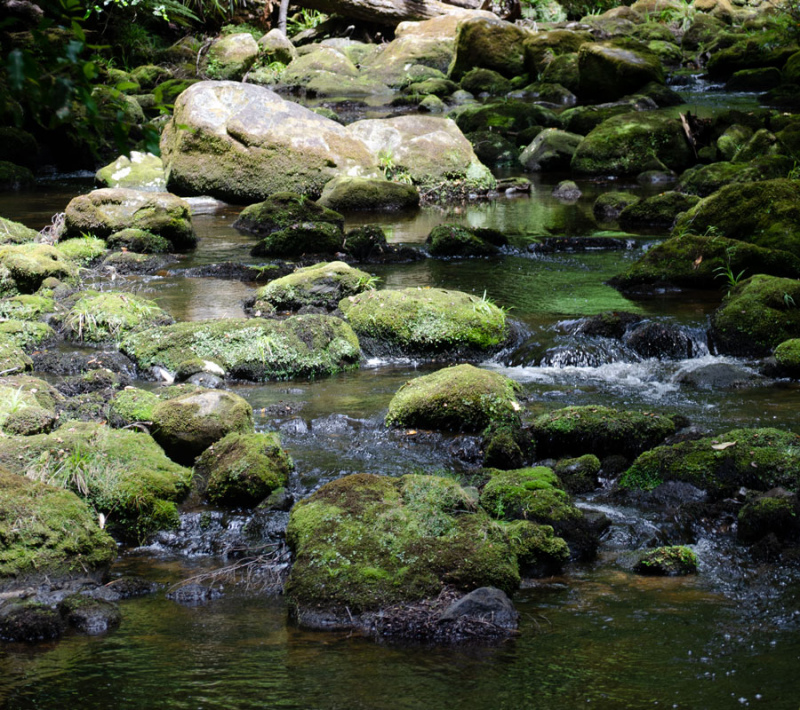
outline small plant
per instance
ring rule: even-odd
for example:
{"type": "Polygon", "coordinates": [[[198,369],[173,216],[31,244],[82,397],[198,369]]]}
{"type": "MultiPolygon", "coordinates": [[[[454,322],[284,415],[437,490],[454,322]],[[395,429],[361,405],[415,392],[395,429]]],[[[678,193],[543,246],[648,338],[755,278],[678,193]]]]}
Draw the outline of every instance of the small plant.
{"type": "Polygon", "coordinates": [[[730,295],[732,289],[736,287],[743,279],[746,269],[741,270],[737,275],[731,267],[731,259],[734,253],[733,249],[726,250],[726,264],[717,267],[713,270],[715,274],[714,278],[723,278],[728,289],[727,293],[730,295]]]}
{"type": "Polygon", "coordinates": [[[357,286],[359,290],[375,290],[381,279],[374,275],[369,276],[364,276],[359,278],[357,282],[357,286]]]}
{"type": "Polygon", "coordinates": [[[800,180],[800,165],[796,160],[792,169],[787,173],[787,178],[793,180],[800,180]]]}
{"type": "Polygon", "coordinates": [[[784,303],[786,308],[795,308],[796,306],[795,301],[791,295],[787,293],[784,293],[783,298],[784,303]]]}
{"type": "Polygon", "coordinates": [[[316,10],[302,8],[300,12],[287,20],[287,36],[291,38],[293,36],[308,29],[312,29],[318,26],[327,19],[326,15],[316,10]]]}

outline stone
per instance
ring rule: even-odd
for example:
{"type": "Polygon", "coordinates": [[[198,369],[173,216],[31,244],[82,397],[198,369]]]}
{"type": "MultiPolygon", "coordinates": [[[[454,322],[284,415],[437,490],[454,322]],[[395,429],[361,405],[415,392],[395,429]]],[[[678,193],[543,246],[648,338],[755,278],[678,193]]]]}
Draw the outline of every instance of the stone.
{"type": "Polygon", "coordinates": [[[614,40],[607,42],[588,43],[581,45],[578,58],[580,78],[578,96],[582,99],[591,99],[614,100],[633,93],[650,82],[664,83],[664,76],[660,61],[646,46],[633,40],[614,40]]]}
{"type": "Polygon", "coordinates": [[[166,177],[161,158],[151,154],[138,151],[131,151],[130,156],[122,155],[113,162],[97,171],[95,179],[100,186],[113,188],[120,187],[155,192],[166,192],[166,177]]]}
{"type": "Polygon", "coordinates": [[[368,211],[394,211],[415,209],[419,204],[419,192],[415,186],[405,183],[394,182],[385,179],[342,176],[331,179],[326,185],[317,204],[339,212],[368,211]]]}
{"type": "Polygon", "coordinates": [[[683,576],[696,573],[698,564],[697,556],[693,551],[684,546],[668,546],[650,550],[640,556],[634,567],[634,571],[640,574],[654,576],[683,576]]]}
{"type": "Polygon", "coordinates": [[[487,256],[496,255],[501,247],[507,245],[508,241],[502,233],[488,228],[471,228],[455,224],[440,224],[431,231],[426,240],[426,245],[431,256],[443,257],[454,256],[487,256]]]}
{"type": "Polygon", "coordinates": [[[279,28],[273,28],[258,40],[258,47],[262,56],[264,56],[267,60],[280,62],[287,65],[299,56],[293,44],[279,28]]]}
{"type": "Polygon", "coordinates": [[[510,629],[517,629],[519,622],[519,614],[506,594],[501,590],[490,587],[480,587],[461,598],[449,606],[442,614],[439,619],[440,622],[451,622],[466,617],[474,618],[482,622],[500,626],[510,629]]]}
{"type": "Polygon", "coordinates": [[[459,24],[455,40],[455,49],[453,59],[448,70],[448,76],[457,82],[472,69],[478,67],[493,70],[510,79],[525,72],[526,41],[533,33],[517,25],[494,18],[475,17],[466,19],[459,24]]]}
{"type": "Polygon", "coordinates": [[[573,156],[578,147],[583,140],[582,136],[554,128],[544,130],[536,136],[532,143],[523,150],[519,157],[519,161],[525,170],[530,172],[549,171],[555,172],[568,170],[573,156]]]}
{"type": "Polygon", "coordinates": [[[229,35],[219,38],[213,42],[206,57],[205,70],[210,78],[220,80],[240,80],[253,65],[259,53],[259,46],[251,34],[244,32],[229,35]]]}

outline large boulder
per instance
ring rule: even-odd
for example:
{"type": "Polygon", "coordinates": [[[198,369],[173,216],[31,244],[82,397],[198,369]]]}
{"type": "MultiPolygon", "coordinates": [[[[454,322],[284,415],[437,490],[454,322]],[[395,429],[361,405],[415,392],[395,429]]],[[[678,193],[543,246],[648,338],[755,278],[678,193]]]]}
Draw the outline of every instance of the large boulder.
{"type": "Polygon", "coordinates": [[[479,432],[491,425],[518,425],[520,407],[515,398],[516,387],[513,381],[503,375],[465,364],[447,368],[409,381],[399,389],[390,402],[386,420],[387,425],[456,431],[479,432]]]}
{"type": "Polygon", "coordinates": [[[593,37],[589,32],[560,29],[556,29],[549,31],[534,33],[526,39],[526,67],[532,78],[544,73],[547,68],[559,57],[573,54],[577,60],[577,53],[584,44],[593,42],[593,37]]]}
{"type": "Polygon", "coordinates": [[[63,238],[79,237],[85,232],[100,238],[105,238],[116,232],[129,227],[143,229],[162,236],[170,242],[175,251],[191,249],[197,244],[191,221],[191,208],[187,202],[172,194],[163,192],[146,192],[124,188],[102,188],[72,199],[66,208],[63,238]]]}
{"type": "Polygon", "coordinates": [[[408,289],[370,291],[344,299],[338,304],[347,321],[359,336],[365,349],[372,353],[412,355],[423,357],[439,357],[487,353],[500,348],[509,336],[505,313],[488,300],[457,291],[434,289],[408,288],[408,289]]]}
{"type": "Polygon", "coordinates": [[[578,94],[582,99],[614,100],[635,92],[652,81],[664,83],[664,75],[660,60],[644,44],[631,40],[613,40],[608,42],[588,43],[581,45],[579,52],[579,61],[580,82],[578,94]]]}
{"type": "Polygon", "coordinates": [[[377,159],[357,137],[341,125],[295,103],[285,100],[267,88],[234,82],[200,82],[188,88],[176,101],[173,117],[162,133],[161,149],[170,189],[183,193],[196,195],[205,194],[240,203],[266,199],[268,195],[286,190],[318,197],[329,180],[339,174],[376,175],[377,159]]]}
{"type": "Polygon", "coordinates": [[[206,59],[205,70],[210,78],[222,80],[239,80],[254,65],[259,53],[259,47],[252,35],[246,32],[241,32],[222,37],[214,41],[209,49],[206,59]]]}
{"type": "Polygon", "coordinates": [[[253,432],[253,411],[249,403],[238,395],[224,390],[202,389],[159,402],[153,409],[153,436],[171,458],[181,463],[189,464],[200,454],[213,444],[231,433],[247,434],[253,432]]]}
{"type": "Polygon", "coordinates": [[[178,522],[176,503],[186,497],[191,481],[191,471],[170,461],[149,434],[140,431],[112,429],[102,424],[72,421],[51,433],[32,436],[0,438],[0,466],[42,481],[60,481],[87,501],[96,512],[104,514],[107,529],[117,537],[129,542],[140,543],[157,530],[175,526],[178,522]]]}
{"type": "Polygon", "coordinates": [[[785,177],[793,170],[794,162],[789,156],[776,155],[758,158],[748,163],[738,163],[722,161],[705,165],[698,165],[685,171],[682,175],[676,189],[681,192],[706,197],[729,184],[766,181],[785,177]]]}
{"type": "Polygon", "coordinates": [[[531,32],[512,23],[503,21],[496,18],[474,17],[462,21],[459,25],[455,40],[455,53],[448,72],[451,79],[458,81],[473,68],[478,67],[494,70],[508,78],[512,78],[525,72],[525,42],[531,36],[531,32]]]}
{"type": "Polygon", "coordinates": [[[472,228],[456,224],[439,224],[431,231],[426,240],[426,245],[431,256],[441,257],[468,256],[489,256],[498,254],[501,246],[507,245],[507,238],[501,232],[488,228],[472,228]]]}
{"type": "Polygon", "coordinates": [[[519,161],[525,170],[530,172],[547,171],[564,171],[569,169],[572,158],[579,145],[583,140],[583,136],[552,128],[544,130],[536,136],[531,144],[526,147],[519,156],[519,161]]]}
{"type": "Polygon", "coordinates": [[[0,551],[0,590],[67,577],[84,578],[87,573],[99,576],[116,557],[116,546],[113,540],[98,524],[96,513],[72,492],[18,475],[0,468],[0,537],[4,541],[0,551]]]}
{"type": "Polygon", "coordinates": [[[413,209],[419,205],[420,196],[416,186],[405,183],[395,182],[385,179],[348,176],[339,176],[327,183],[318,202],[322,206],[341,212],[366,211],[389,211],[413,209]]]}
{"type": "Polygon", "coordinates": [[[712,230],[718,235],[768,248],[786,250],[800,257],[800,180],[785,179],[727,185],[701,201],[677,220],[674,233],[682,232],[688,229],[700,234],[712,230]]]}
{"type": "Polygon", "coordinates": [[[710,333],[719,351],[726,354],[761,356],[768,355],[778,345],[788,339],[800,337],[800,280],[781,278],[761,274],[757,274],[735,286],[721,306],[712,316],[710,333]]]}
{"type": "Polygon", "coordinates": [[[228,319],[182,323],[141,331],[126,338],[120,348],[143,369],[162,368],[175,373],[184,362],[198,358],[215,363],[230,377],[257,381],[320,376],[352,368],[359,362],[360,354],[358,339],[350,326],[337,317],[309,314],[280,321],[255,319],[228,319]]]}
{"type": "Polygon", "coordinates": [[[680,120],[667,111],[656,110],[621,114],[605,121],[590,132],[576,150],[571,165],[576,172],[597,175],[616,175],[635,174],[650,170],[683,170],[695,162],[694,155],[687,141],[680,120]]]}
{"type": "Polygon", "coordinates": [[[262,56],[269,61],[276,61],[281,63],[287,65],[298,56],[298,52],[292,43],[281,30],[277,28],[273,28],[258,40],[258,46],[262,56]]]}
{"type": "Polygon", "coordinates": [[[669,228],[673,225],[678,215],[694,206],[699,200],[698,196],[688,195],[674,191],[668,191],[645,198],[635,204],[625,207],[619,215],[618,219],[620,227],[625,230],[634,230],[642,228],[664,227],[669,228]]]}

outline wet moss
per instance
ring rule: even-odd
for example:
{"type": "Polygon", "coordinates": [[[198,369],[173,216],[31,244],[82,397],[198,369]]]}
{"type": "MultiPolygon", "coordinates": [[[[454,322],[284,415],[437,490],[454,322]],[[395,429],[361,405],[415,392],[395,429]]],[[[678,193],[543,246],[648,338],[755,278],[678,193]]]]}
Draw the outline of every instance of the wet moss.
{"type": "Polygon", "coordinates": [[[53,312],[56,307],[55,300],[51,297],[34,294],[16,296],[7,298],[0,301],[0,318],[27,321],[37,321],[44,315],[53,312]]]}
{"type": "Polygon", "coordinates": [[[25,243],[14,246],[6,246],[0,247],[0,262],[8,271],[16,287],[20,293],[35,293],[46,279],[53,277],[60,279],[65,279],[75,276],[77,272],[76,265],[68,259],[55,247],[44,244],[34,243],[25,243]]]}
{"type": "Polygon", "coordinates": [[[764,181],[785,177],[793,169],[794,161],[786,156],[768,156],[759,158],[747,163],[737,163],[721,161],[706,165],[699,165],[687,170],[682,174],[677,189],[683,192],[703,197],[707,197],[728,184],[735,184],[764,181]]]}
{"type": "Polygon", "coordinates": [[[8,345],[27,350],[31,349],[55,338],[55,332],[47,323],[19,320],[0,321],[0,345],[8,345]]]}
{"type": "Polygon", "coordinates": [[[16,374],[26,372],[33,369],[33,362],[29,356],[23,350],[12,343],[0,341],[0,371],[9,374],[16,374]]]}
{"type": "Polygon", "coordinates": [[[666,546],[650,550],[643,554],[635,565],[633,570],[640,574],[658,576],[683,576],[696,573],[698,564],[697,556],[692,550],[684,546],[666,546]]]}
{"type": "Polygon", "coordinates": [[[276,192],[263,201],[244,208],[232,226],[238,230],[254,234],[262,237],[287,228],[294,224],[303,222],[330,223],[343,230],[344,217],[339,213],[318,204],[304,195],[288,192],[276,192]]]}
{"type": "Polygon", "coordinates": [[[466,364],[446,368],[437,372],[414,379],[403,385],[390,402],[386,422],[387,426],[412,426],[453,431],[480,431],[493,424],[517,424],[519,407],[515,399],[516,386],[513,381],[502,375],[466,364]]]}
{"type": "Polygon", "coordinates": [[[621,410],[599,406],[575,406],[556,410],[538,417],[531,426],[537,447],[537,455],[547,457],[560,457],[566,455],[580,455],[590,453],[600,457],[619,455],[632,457],[658,444],[675,432],[675,425],[671,418],[652,412],[621,410]]]}
{"type": "Polygon", "coordinates": [[[62,253],[66,259],[74,263],[82,266],[86,266],[98,260],[106,254],[107,250],[106,242],[92,236],[83,236],[69,239],[58,243],[57,247],[58,251],[62,253]]]}
{"type": "Polygon", "coordinates": [[[143,229],[128,228],[113,233],[109,236],[107,241],[109,248],[117,250],[121,249],[140,254],[159,254],[168,252],[171,246],[170,242],[162,236],[143,229]]]}
{"type": "Polygon", "coordinates": [[[431,256],[489,256],[497,254],[500,246],[507,244],[507,240],[503,234],[489,229],[475,229],[453,224],[442,224],[434,228],[430,233],[426,241],[431,256]]]}
{"type": "Polygon", "coordinates": [[[0,217],[0,245],[11,245],[29,243],[37,239],[39,235],[37,231],[29,228],[20,223],[0,217]]]}
{"type": "Polygon", "coordinates": [[[353,612],[380,608],[392,603],[437,596],[447,584],[467,591],[482,586],[495,586],[511,594],[520,583],[517,561],[502,526],[492,521],[483,511],[475,510],[469,496],[454,480],[432,476],[410,475],[397,479],[358,473],[329,483],[293,508],[286,537],[296,557],[286,589],[290,604],[298,607],[307,606],[346,607],[353,612]]]}
{"type": "Polygon", "coordinates": [[[258,381],[327,375],[356,366],[360,358],[358,339],[352,329],[340,319],[329,316],[308,314],[279,321],[229,319],[183,323],[143,331],[127,337],[120,348],[142,368],[163,367],[175,373],[181,363],[195,357],[216,363],[232,377],[258,381]]]}
{"type": "Polygon", "coordinates": [[[737,517],[737,538],[746,543],[756,542],[768,535],[773,535],[780,540],[785,540],[796,536],[800,527],[800,506],[796,495],[792,495],[781,489],[775,489],[746,503],[741,509],[737,517]]]}
{"type": "Polygon", "coordinates": [[[719,435],[667,446],[660,446],[641,454],[621,477],[619,484],[622,488],[650,490],[667,481],[683,481],[707,491],[716,499],[733,493],[743,486],[757,490],[768,490],[780,485],[792,490],[798,490],[800,466],[800,436],[776,429],[765,428],[761,429],[737,429],[719,435]]]}
{"type": "Polygon", "coordinates": [[[489,301],[462,292],[439,289],[410,288],[390,291],[371,291],[342,300],[339,305],[347,320],[359,336],[371,340],[370,347],[381,350],[428,356],[474,351],[486,351],[500,347],[508,335],[505,313],[489,301]]]}
{"type": "Polygon", "coordinates": [[[131,387],[127,387],[114,395],[109,407],[109,422],[115,427],[125,427],[138,422],[143,423],[152,423],[154,409],[160,400],[157,395],[149,391],[131,387]]]}
{"type": "Polygon", "coordinates": [[[619,224],[622,229],[633,229],[645,227],[671,227],[680,213],[686,211],[699,202],[699,197],[688,195],[673,191],[669,191],[664,193],[643,199],[635,204],[625,207],[619,215],[619,224]]]}
{"type": "Polygon", "coordinates": [[[796,378],[800,375],[800,338],[796,338],[784,341],[775,348],[774,355],[775,359],[781,370],[791,377],[796,378]]]}
{"type": "Polygon", "coordinates": [[[591,453],[577,458],[559,460],[554,469],[565,490],[573,494],[592,492],[598,485],[598,476],[601,466],[600,460],[591,453]]]}
{"type": "Polygon", "coordinates": [[[343,250],[344,235],[341,229],[336,225],[326,222],[304,222],[290,225],[283,229],[266,235],[251,250],[251,255],[256,256],[285,257],[300,257],[308,254],[333,255],[343,250]]]}
{"type": "Polygon", "coordinates": [[[570,554],[569,548],[564,539],[556,535],[552,527],[548,525],[540,525],[527,520],[515,520],[506,525],[505,530],[511,544],[512,549],[517,556],[523,576],[543,576],[555,573],[569,560],[570,554]]]}

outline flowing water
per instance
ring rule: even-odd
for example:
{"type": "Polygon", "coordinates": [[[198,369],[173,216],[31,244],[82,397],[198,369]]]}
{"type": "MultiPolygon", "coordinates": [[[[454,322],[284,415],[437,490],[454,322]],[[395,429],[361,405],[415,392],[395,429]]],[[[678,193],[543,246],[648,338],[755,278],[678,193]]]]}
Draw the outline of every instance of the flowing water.
{"type": "MultiPolygon", "coordinates": [[[[9,710],[72,708],[375,708],[673,708],[799,707],[800,581],[790,570],[755,565],[729,538],[711,531],[695,530],[694,546],[702,563],[696,578],[647,579],[630,573],[630,549],[673,541],[670,521],[637,510],[614,507],[589,496],[580,505],[606,513],[614,521],[595,563],[569,567],[562,577],[528,582],[514,599],[522,617],[521,636],[497,647],[432,648],[378,643],[348,634],[307,632],[288,625],[283,600],[227,585],[224,596],[201,607],[183,607],[158,595],[122,602],[122,628],[103,637],[68,636],[49,645],[0,645],[0,706],[9,710]]],[[[718,432],[741,426],[777,426],[800,432],[796,417],[800,396],[797,385],[763,380],[752,363],[710,354],[705,339],[706,320],[722,293],[687,293],[630,301],[603,283],[665,234],[624,237],[624,249],[535,255],[524,248],[533,237],[588,236],[598,231],[590,212],[595,196],[608,189],[646,189],[623,181],[581,183],[585,196],[571,204],[550,197],[556,179],[536,180],[532,194],[446,208],[428,207],[413,215],[366,215],[346,225],[380,222],[392,242],[421,245],[432,227],[445,221],[503,229],[517,249],[497,259],[435,260],[373,268],[385,287],[432,286],[459,289],[490,297],[519,322],[521,344],[484,364],[520,382],[527,411],[534,413],[571,404],[602,404],[684,414],[696,425],[718,432]],[[609,310],[626,310],[679,326],[692,344],[693,358],[683,360],[644,359],[622,344],[580,336],[579,318],[609,310]],[[746,386],[731,390],[698,389],[686,383],[687,374],[719,363],[739,368],[746,386]]],[[[477,440],[384,430],[382,419],[393,393],[407,380],[432,368],[412,361],[369,360],[359,370],[325,379],[236,386],[255,408],[258,428],[277,430],[297,464],[291,492],[299,498],[324,481],[356,471],[398,475],[411,471],[469,471],[476,461],[477,440]]],[[[188,268],[226,261],[248,263],[251,239],[229,228],[239,208],[197,204],[198,249],[158,276],[119,278],[99,286],[128,289],[155,299],[179,321],[243,315],[242,302],[257,284],[183,275],[188,268]]],[[[285,523],[286,513],[262,519],[195,506],[184,513],[181,531],[164,535],[150,548],[124,551],[112,574],[135,573],[168,585],[223,564],[221,554],[255,532],[271,540],[285,523]]],[[[76,193],[91,188],[85,178],[51,181],[34,193],[0,197],[0,214],[40,229],[76,193]]]]}

